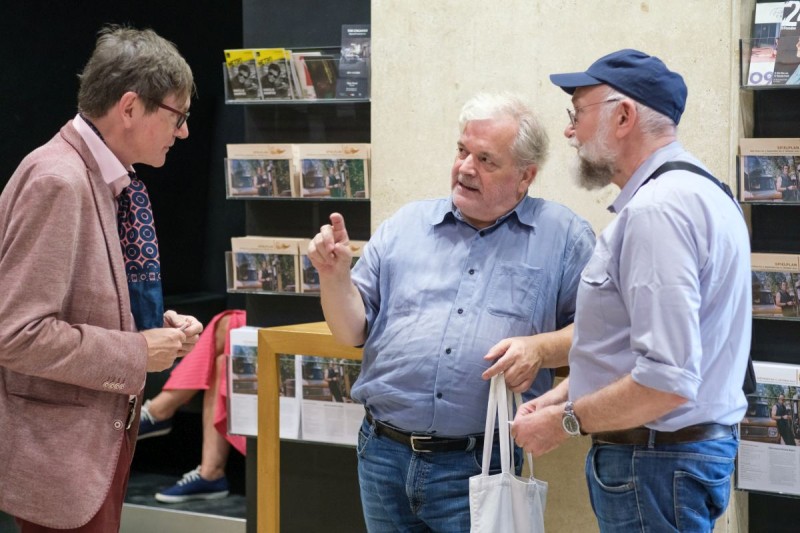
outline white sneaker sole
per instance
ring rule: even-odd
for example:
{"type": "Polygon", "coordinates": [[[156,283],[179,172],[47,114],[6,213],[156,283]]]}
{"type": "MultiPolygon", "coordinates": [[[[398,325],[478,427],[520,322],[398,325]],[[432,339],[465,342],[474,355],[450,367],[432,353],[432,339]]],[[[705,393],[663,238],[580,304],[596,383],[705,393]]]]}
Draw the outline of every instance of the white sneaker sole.
{"type": "Polygon", "coordinates": [[[155,493],[155,499],[163,503],[180,503],[195,500],[205,500],[220,499],[228,496],[229,491],[219,491],[219,492],[184,495],[178,496],[166,495],[159,493],[155,493]]]}

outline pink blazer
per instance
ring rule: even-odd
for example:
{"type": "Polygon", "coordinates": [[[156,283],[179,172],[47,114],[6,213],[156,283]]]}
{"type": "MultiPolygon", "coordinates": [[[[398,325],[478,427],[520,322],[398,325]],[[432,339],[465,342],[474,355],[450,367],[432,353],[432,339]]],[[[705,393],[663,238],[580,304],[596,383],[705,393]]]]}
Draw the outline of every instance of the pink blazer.
{"type": "Polygon", "coordinates": [[[85,143],[69,121],[47,144],[25,157],[0,196],[0,508],[9,514],[54,528],[76,528],[93,518],[108,492],[125,432],[129,394],[141,394],[146,376],[147,345],[144,337],[134,331],[117,225],[115,201],[85,143]]]}

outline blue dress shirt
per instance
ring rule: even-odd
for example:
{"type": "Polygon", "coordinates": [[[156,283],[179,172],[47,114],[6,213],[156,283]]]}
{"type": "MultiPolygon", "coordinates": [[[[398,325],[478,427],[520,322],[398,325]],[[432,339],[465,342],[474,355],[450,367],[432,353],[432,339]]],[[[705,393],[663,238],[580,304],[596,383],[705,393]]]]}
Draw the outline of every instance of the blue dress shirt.
{"type": "MultiPolygon", "coordinates": [[[[352,390],[352,397],[367,406],[375,418],[408,430],[451,437],[484,432],[489,384],[480,377],[489,364],[483,357],[493,345],[505,338],[555,331],[572,323],[580,273],[591,255],[595,236],[588,223],[560,204],[525,196],[514,210],[489,227],[479,230],[466,223],[448,198],[415,202],[405,206],[376,230],[353,269],[352,278],[365,303],[368,334],[364,347],[362,371],[352,390]]],[[[541,370],[527,396],[545,393],[552,386],[553,370],[541,370]]]]}
{"type": "Polygon", "coordinates": [[[570,399],[576,399],[606,386],[629,374],[638,384],[684,397],[689,401],[646,426],[656,430],[673,431],[689,425],[707,422],[735,424],[741,420],[747,404],[741,388],[750,347],[751,317],[750,245],[745,221],[736,203],[705,177],[686,171],[670,171],[642,186],[647,177],[666,161],[687,161],[705,168],[675,141],[655,152],[637,169],[610,209],[619,214],[600,235],[593,257],[582,274],[570,361],[570,399]]]}

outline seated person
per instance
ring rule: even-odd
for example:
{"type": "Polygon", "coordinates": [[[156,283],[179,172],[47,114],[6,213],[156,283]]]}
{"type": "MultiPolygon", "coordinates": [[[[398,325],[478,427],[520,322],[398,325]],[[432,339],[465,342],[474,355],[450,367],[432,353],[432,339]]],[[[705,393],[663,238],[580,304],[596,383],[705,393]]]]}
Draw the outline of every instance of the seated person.
{"type": "Polygon", "coordinates": [[[226,403],[227,389],[226,372],[227,358],[230,351],[229,331],[246,325],[246,312],[239,310],[228,310],[217,315],[211,320],[195,346],[172,371],[161,392],[142,406],[138,440],[164,435],[172,430],[172,418],[178,408],[185,404],[200,390],[206,391],[203,401],[202,420],[203,437],[201,463],[197,468],[187,473],[174,485],[155,494],[156,500],[166,503],[222,498],[227,496],[229,492],[225,469],[231,445],[244,455],[246,451],[246,437],[227,435],[227,410],[226,403]]]}

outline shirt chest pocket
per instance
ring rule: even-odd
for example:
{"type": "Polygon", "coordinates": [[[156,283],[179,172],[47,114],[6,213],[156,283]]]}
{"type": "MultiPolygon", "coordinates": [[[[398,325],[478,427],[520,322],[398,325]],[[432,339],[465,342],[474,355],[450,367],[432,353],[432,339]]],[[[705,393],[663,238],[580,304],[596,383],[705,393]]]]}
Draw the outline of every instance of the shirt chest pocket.
{"type": "Polygon", "coordinates": [[[492,315],[496,316],[530,320],[534,311],[542,283],[543,273],[542,269],[519,263],[500,262],[495,266],[487,294],[487,311],[492,315]]]}

